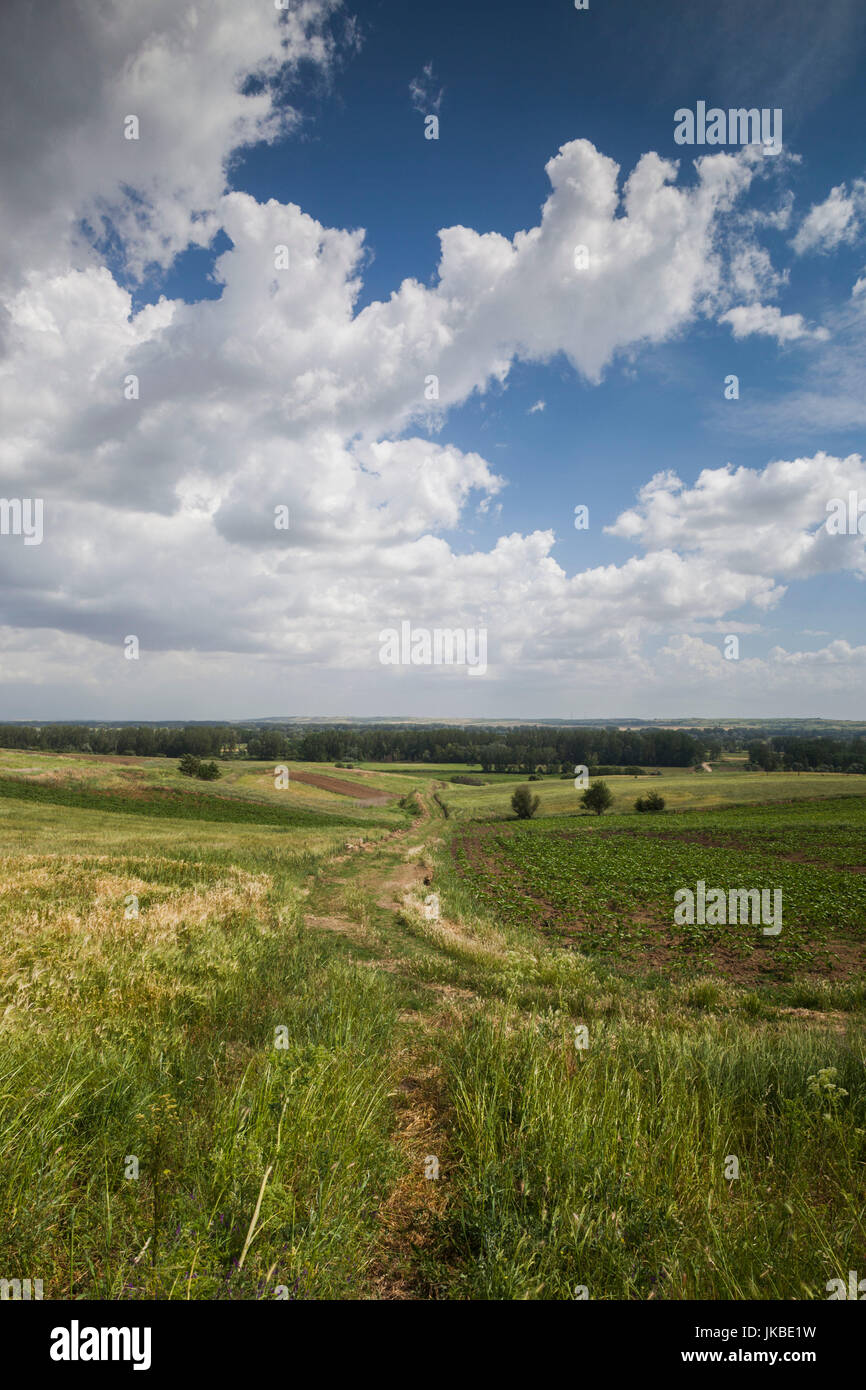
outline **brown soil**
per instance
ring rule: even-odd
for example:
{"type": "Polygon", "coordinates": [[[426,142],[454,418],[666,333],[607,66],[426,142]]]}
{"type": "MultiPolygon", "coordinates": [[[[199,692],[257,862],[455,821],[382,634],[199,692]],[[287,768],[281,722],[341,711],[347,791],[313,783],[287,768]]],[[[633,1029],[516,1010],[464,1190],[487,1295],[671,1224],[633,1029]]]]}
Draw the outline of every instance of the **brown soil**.
{"type": "MultiPolygon", "coordinates": [[[[771,949],[755,946],[747,955],[722,941],[708,942],[702,950],[684,946],[674,927],[654,923],[643,914],[635,914],[632,920],[653,929],[653,936],[638,943],[618,943],[616,953],[604,956],[624,975],[637,979],[655,973],[678,976],[695,969],[714,971],[722,978],[746,987],[790,980],[841,982],[866,972],[866,944],[837,938],[814,943],[814,963],[802,959],[793,970],[790,966],[781,967],[774,959],[771,949]]],[[[582,951],[587,949],[582,940],[582,925],[572,923],[570,927],[548,927],[544,934],[557,937],[565,947],[582,951]]]]}
{"type": "Polygon", "coordinates": [[[290,770],[290,780],[331,792],[361,799],[367,804],[385,804],[392,799],[391,794],[380,790],[368,788],[356,783],[318,774],[290,770]]]}

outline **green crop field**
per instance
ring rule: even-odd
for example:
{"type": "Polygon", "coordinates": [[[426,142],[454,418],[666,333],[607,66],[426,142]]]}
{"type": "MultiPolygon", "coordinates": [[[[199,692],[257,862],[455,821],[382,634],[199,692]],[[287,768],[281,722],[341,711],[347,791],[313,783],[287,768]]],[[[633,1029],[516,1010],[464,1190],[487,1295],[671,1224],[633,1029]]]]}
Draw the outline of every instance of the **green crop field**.
{"type": "Polygon", "coordinates": [[[509,805],[518,777],[486,774],[482,788],[451,783],[463,766],[290,764],[288,786],[277,786],[272,764],[228,761],[216,783],[182,778],[173,759],[0,752],[0,1264],[6,1277],[42,1278],[47,1299],[571,1299],[584,1287],[592,1298],[825,1299],[827,1281],[863,1264],[866,1200],[866,789],[859,775],[664,772],[663,777],[610,777],[614,808],[600,818],[584,813],[570,779],[531,783],[542,804],[536,820],[517,822],[509,805]],[[751,925],[676,926],[673,894],[701,880],[712,886],[781,889],[784,925],[774,937],[751,925]],[[633,799],[661,789],[669,808],[661,815],[636,815],[633,799]]]}
{"type": "Polygon", "coordinates": [[[709,814],[688,811],[672,817],[610,815],[597,825],[563,817],[531,822],[513,829],[465,828],[451,840],[452,861],[463,885],[479,906],[494,908],[500,920],[530,926],[588,954],[601,953],[623,967],[651,970],[694,969],[734,972],[740,979],[789,979],[798,971],[833,981],[866,970],[866,876],[856,870],[866,861],[866,799],[844,799],[815,803],[739,808],[709,814]],[[783,928],[769,939],[758,926],[730,924],[679,926],[674,923],[675,892],[701,881],[729,889],[756,887],[782,892],[783,928]]]}

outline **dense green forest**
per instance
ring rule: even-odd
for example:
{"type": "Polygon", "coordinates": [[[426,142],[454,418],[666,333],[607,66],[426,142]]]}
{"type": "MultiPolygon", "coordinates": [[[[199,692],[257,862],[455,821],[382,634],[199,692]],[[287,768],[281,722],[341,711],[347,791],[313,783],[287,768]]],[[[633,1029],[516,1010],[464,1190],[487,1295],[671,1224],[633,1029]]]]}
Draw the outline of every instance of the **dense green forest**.
{"type": "Polygon", "coordinates": [[[15,749],[33,749],[41,751],[178,757],[185,753],[191,753],[200,757],[230,754],[239,750],[244,741],[243,732],[228,725],[193,725],[181,727],[161,727],[150,725],[112,727],[54,723],[36,727],[13,724],[0,725],[0,747],[15,749]]]}
{"type": "Polygon", "coordinates": [[[534,770],[538,765],[555,772],[582,764],[639,764],[653,766],[689,766],[705,754],[702,742],[686,733],[673,730],[566,729],[522,727],[511,730],[500,729],[421,727],[406,729],[378,728],[262,729],[223,725],[162,728],[152,726],[94,727],[55,724],[39,727],[0,725],[0,747],[174,757],[189,753],[205,758],[243,753],[253,759],[290,758],[305,761],[463,762],[489,771],[534,770]]]}
{"type": "Polygon", "coordinates": [[[720,756],[721,751],[747,747],[750,767],[763,770],[862,771],[866,765],[866,737],[805,737],[789,734],[759,737],[761,730],[749,729],[750,738],[737,740],[728,729],[724,735],[717,729],[687,731],[655,727],[638,729],[538,726],[506,728],[419,726],[404,728],[373,726],[318,727],[213,725],[161,726],[89,726],[82,724],[47,724],[42,726],[0,725],[0,747],[61,752],[179,757],[187,752],[201,758],[244,756],[264,760],[283,758],[314,762],[350,761],[460,763],[489,772],[569,771],[576,765],[687,767],[720,756]]]}

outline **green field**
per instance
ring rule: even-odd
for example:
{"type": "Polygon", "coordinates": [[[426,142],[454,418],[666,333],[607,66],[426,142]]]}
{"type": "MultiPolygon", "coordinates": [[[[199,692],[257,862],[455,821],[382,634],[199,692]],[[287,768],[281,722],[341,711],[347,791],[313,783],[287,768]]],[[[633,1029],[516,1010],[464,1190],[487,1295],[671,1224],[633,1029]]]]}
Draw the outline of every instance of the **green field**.
{"type": "Polygon", "coordinates": [[[491,826],[464,828],[451,839],[451,861],[462,890],[473,895],[476,907],[495,910],[500,921],[527,926],[591,955],[602,954],[618,967],[644,971],[712,970],[748,981],[786,979],[806,973],[833,982],[866,970],[866,876],[856,871],[866,856],[866,799],[848,798],[821,802],[739,807],[711,813],[688,811],[675,816],[608,815],[598,825],[558,816],[505,829],[491,826]],[[782,892],[782,924],[778,936],[766,937],[759,927],[738,923],[684,926],[673,923],[674,893],[699,881],[729,889],[759,887],[782,892]]]}
{"type": "MultiPolygon", "coordinates": [[[[663,769],[661,776],[640,777],[616,775],[603,777],[614,797],[613,810],[631,812],[636,798],[655,790],[665,798],[668,810],[679,810],[829,797],[866,796],[866,774],[778,773],[747,773],[728,763],[722,771],[704,774],[681,769],[663,769]]],[[[512,819],[510,798],[514,787],[528,782],[526,777],[513,774],[482,774],[489,785],[478,788],[447,784],[441,794],[451,816],[461,819],[512,819]]],[[[580,814],[580,791],[575,788],[574,778],[546,777],[530,784],[541,801],[540,816],[580,814]]]]}
{"type": "Polygon", "coordinates": [[[270,765],[231,761],[216,784],[184,779],[170,760],[0,752],[0,1106],[0,1264],[6,1277],[42,1278],[46,1297],[217,1299],[571,1299],[584,1287],[592,1298],[825,1299],[826,1281],[861,1265],[866,1235],[866,882],[864,777],[667,771],[659,778],[609,778],[616,804],[602,819],[583,814],[572,782],[551,778],[532,785],[543,801],[537,820],[517,823],[509,808],[516,777],[495,776],[481,789],[446,782],[459,768],[291,765],[291,770],[352,784],[358,795],[294,781],[277,790],[270,765]],[[675,929],[673,892],[696,883],[782,888],[785,925],[775,938],[747,926],[675,929]],[[640,817],[630,804],[649,789],[661,789],[669,810],[640,817]]]}

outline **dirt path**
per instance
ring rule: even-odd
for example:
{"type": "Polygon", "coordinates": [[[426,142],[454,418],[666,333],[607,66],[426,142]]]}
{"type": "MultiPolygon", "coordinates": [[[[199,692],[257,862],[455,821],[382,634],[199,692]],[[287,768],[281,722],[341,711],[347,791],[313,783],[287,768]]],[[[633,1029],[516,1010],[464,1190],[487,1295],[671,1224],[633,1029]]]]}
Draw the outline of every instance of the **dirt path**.
{"type": "Polygon", "coordinates": [[[341,866],[354,859],[359,863],[360,875],[347,881],[374,902],[381,928],[364,914],[330,910],[329,900],[341,885],[329,879],[313,890],[315,908],[304,915],[306,928],[337,935],[365,952],[357,964],[395,976],[411,987],[420,984],[430,1004],[402,1012],[393,1059],[395,1124],[391,1139],[401,1158],[401,1175],[379,1209],[380,1251],[372,1272],[372,1296],[384,1300],[421,1300],[432,1295],[422,1270],[424,1252],[435,1240],[436,1223],[447,1205],[447,1111],[441,1074],[436,1061],[436,1037],[454,1019],[454,1009],[474,997],[471,991],[430,979],[417,980],[408,967],[408,958],[401,959],[390,950],[384,937],[404,930],[405,913],[425,913],[420,893],[431,886],[431,871],[424,860],[427,842],[420,837],[433,819],[424,794],[418,793],[419,813],[410,826],[375,842],[348,842],[345,853],[334,857],[330,863],[341,866]],[[394,853],[402,850],[403,858],[394,864],[394,853]]]}

